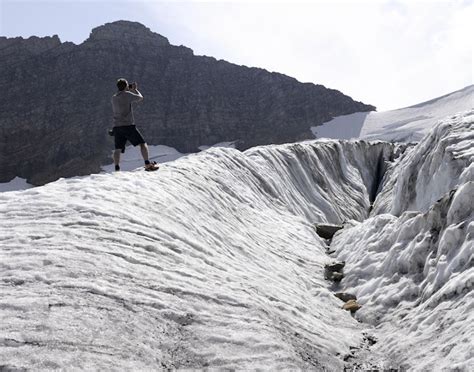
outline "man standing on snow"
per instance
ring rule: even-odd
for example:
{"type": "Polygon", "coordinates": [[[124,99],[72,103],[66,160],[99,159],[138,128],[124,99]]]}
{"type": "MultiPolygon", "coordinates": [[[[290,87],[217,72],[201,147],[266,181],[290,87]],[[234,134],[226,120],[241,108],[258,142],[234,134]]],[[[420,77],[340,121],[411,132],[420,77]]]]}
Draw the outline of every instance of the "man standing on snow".
{"type": "Polygon", "coordinates": [[[132,103],[143,101],[143,96],[137,89],[137,83],[128,84],[127,80],[120,78],[117,82],[118,92],[112,96],[113,119],[114,123],[113,134],[115,138],[115,150],[113,155],[116,172],[120,170],[120,154],[124,151],[127,140],[131,142],[134,146],[140,145],[141,153],[145,163],[145,170],[152,171],[159,169],[156,163],[149,162],[149,156],[148,147],[142,135],[137,129],[134,123],[134,118],[133,114],[132,103]]]}

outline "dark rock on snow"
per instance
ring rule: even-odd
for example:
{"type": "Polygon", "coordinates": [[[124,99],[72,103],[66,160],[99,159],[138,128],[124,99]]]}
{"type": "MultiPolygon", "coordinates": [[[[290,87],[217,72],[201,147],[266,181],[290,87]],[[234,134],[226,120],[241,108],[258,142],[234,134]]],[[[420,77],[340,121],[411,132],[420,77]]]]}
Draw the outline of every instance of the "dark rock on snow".
{"type": "Polygon", "coordinates": [[[342,307],[343,309],[352,312],[350,313],[354,313],[362,307],[356,300],[350,299],[352,300],[347,301],[342,307]]]}
{"type": "Polygon", "coordinates": [[[325,265],[324,269],[324,276],[326,280],[331,280],[337,282],[341,281],[344,276],[343,273],[343,269],[345,265],[344,261],[340,262],[337,262],[325,265]]]}
{"type": "Polygon", "coordinates": [[[342,271],[345,266],[345,262],[343,261],[339,262],[335,262],[330,264],[325,265],[325,270],[327,270],[329,272],[342,272],[342,271]]]}
{"type": "Polygon", "coordinates": [[[336,282],[340,282],[343,278],[344,277],[343,273],[337,272],[333,272],[328,275],[327,274],[327,279],[336,282]]]}
{"type": "Polygon", "coordinates": [[[342,226],[344,225],[325,224],[315,223],[315,225],[316,233],[321,237],[325,239],[332,239],[335,233],[344,227],[342,226]]]}
{"type": "Polygon", "coordinates": [[[357,300],[357,297],[355,295],[347,293],[339,292],[334,294],[336,295],[335,296],[344,302],[346,302],[350,300],[357,300]]]}

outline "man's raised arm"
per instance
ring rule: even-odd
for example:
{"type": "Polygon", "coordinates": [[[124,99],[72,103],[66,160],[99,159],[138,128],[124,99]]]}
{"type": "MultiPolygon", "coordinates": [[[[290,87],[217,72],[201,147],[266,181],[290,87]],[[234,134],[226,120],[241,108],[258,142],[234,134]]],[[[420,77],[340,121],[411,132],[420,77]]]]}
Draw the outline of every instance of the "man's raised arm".
{"type": "Polygon", "coordinates": [[[129,91],[133,96],[132,102],[138,102],[143,100],[143,95],[138,91],[137,87],[137,83],[133,83],[131,88],[129,91]]]}

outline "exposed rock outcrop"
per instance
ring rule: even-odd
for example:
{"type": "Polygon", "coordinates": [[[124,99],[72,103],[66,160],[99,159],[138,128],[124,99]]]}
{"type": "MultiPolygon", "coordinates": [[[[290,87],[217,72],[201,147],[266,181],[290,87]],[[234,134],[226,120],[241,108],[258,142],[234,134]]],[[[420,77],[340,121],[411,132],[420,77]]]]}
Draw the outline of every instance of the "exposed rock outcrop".
{"type": "Polygon", "coordinates": [[[324,276],[326,280],[330,280],[336,282],[337,282],[341,281],[344,276],[343,271],[344,265],[345,267],[345,262],[343,261],[341,262],[335,262],[330,264],[326,264],[324,267],[325,271],[324,272],[324,276]]]}
{"type": "Polygon", "coordinates": [[[352,299],[350,300],[348,300],[342,307],[342,309],[349,311],[353,314],[362,307],[356,300],[352,299]]]}
{"type": "Polygon", "coordinates": [[[315,223],[315,225],[316,233],[321,237],[329,240],[333,238],[334,234],[338,231],[343,228],[343,225],[325,224],[319,223],[315,223]]]}
{"type": "Polygon", "coordinates": [[[348,302],[350,300],[357,300],[357,298],[355,295],[348,293],[342,292],[338,292],[334,294],[336,295],[335,296],[344,302],[348,302]]]}
{"type": "Polygon", "coordinates": [[[170,45],[166,38],[151,31],[139,23],[120,21],[94,28],[88,38],[83,44],[61,43],[57,36],[50,38],[8,39],[0,37],[0,80],[3,102],[0,109],[0,182],[5,182],[19,176],[34,184],[42,184],[59,178],[96,172],[110,155],[113,145],[105,130],[111,126],[110,96],[116,91],[115,80],[124,77],[137,82],[146,99],[135,111],[136,121],[149,143],[169,145],[183,152],[192,152],[202,145],[210,145],[223,141],[237,141],[239,150],[262,144],[292,142],[313,137],[309,127],[320,124],[336,116],[359,111],[370,111],[376,108],[353,100],[339,91],[308,83],[301,83],[291,77],[257,68],[250,68],[203,56],[195,56],[190,48],[170,45]]]}

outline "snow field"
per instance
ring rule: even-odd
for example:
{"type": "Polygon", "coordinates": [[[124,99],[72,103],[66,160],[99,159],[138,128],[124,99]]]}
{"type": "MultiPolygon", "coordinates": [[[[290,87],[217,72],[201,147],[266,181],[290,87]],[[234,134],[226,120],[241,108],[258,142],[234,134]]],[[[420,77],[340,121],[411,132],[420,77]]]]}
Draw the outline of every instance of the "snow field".
{"type": "Polygon", "coordinates": [[[365,167],[377,164],[380,156],[391,151],[392,146],[381,144],[327,142],[257,148],[244,153],[231,149],[213,149],[166,164],[156,173],[124,172],[61,180],[36,189],[0,194],[0,283],[2,295],[0,302],[0,358],[8,368],[69,369],[226,368],[253,369],[342,369],[342,356],[361,341],[361,326],[346,312],[340,309],[341,302],[333,296],[323,278],[323,265],[330,260],[325,254],[325,243],[315,234],[312,223],[316,219],[335,221],[367,218],[369,203],[365,185],[374,183],[365,167]]]}
{"type": "Polygon", "coordinates": [[[379,113],[374,112],[370,113],[361,130],[360,137],[368,140],[381,139],[389,141],[419,141],[431,131],[436,126],[439,121],[463,111],[474,109],[474,85],[470,85],[460,90],[432,100],[408,107],[379,113]]]}
{"type": "Polygon", "coordinates": [[[435,99],[405,108],[381,112],[360,112],[336,117],[330,121],[311,128],[316,138],[328,138],[349,139],[358,138],[368,140],[379,140],[404,142],[419,141],[433,129],[439,121],[463,111],[474,109],[474,84],[460,90],[435,99]]]}

